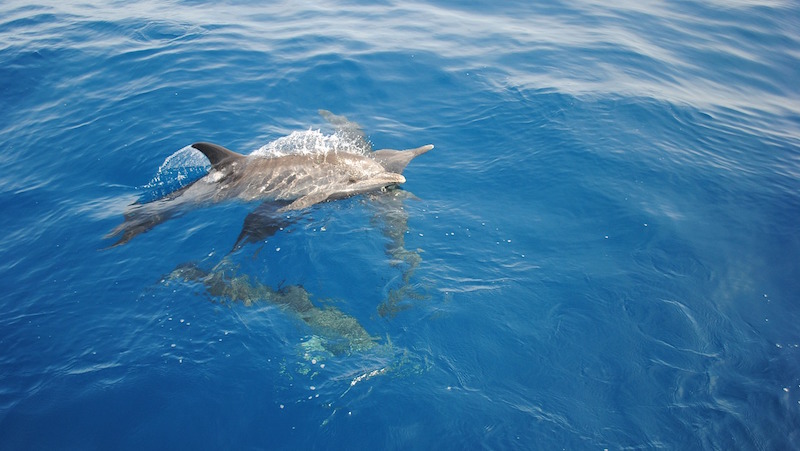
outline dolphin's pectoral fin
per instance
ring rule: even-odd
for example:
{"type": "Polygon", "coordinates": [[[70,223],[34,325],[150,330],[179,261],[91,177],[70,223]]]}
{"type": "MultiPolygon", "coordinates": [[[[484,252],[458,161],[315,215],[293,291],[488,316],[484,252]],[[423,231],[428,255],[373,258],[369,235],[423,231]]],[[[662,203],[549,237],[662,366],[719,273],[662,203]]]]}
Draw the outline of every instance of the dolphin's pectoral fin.
{"type": "Polygon", "coordinates": [[[293,210],[299,210],[304,209],[313,205],[324,201],[328,199],[329,193],[322,192],[320,191],[316,191],[299,198],[294,201],[288,205],[279,209],[281,212],[293,210]]]}
{"type": "Polygon", "coordinates": [[[272,201],[268,201],[263,203],[252,212],[245,218],[243,226],[234,246],[232,250],[236,250],[249,243],[255,243],[262,242],[293,223],[299,216],[288,217],[281,213],[281,207],[286,206],[288,202],[272,201]]]}

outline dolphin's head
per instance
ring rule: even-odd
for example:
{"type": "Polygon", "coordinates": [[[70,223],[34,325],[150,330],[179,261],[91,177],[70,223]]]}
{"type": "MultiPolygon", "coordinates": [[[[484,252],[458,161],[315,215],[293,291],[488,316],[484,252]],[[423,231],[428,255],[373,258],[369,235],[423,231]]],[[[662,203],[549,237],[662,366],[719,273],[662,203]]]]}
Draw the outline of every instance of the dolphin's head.
{"type": "Polygon", "coordinates": [[[410,161],[417,156],[427,152],[435,147],[430,144],[418,148],[398,151],[399,150],[384,149],[373,152],[372,157],[376,160],[389,172],[401,174],[410,161]]]}

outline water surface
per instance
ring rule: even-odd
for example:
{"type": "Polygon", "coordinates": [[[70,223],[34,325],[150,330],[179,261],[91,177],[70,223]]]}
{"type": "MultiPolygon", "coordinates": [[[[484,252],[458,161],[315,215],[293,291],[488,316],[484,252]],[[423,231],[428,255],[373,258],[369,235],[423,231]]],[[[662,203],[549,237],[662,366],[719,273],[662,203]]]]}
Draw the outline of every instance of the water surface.
{"type": "Polygon", "coordinates": [[[794,449],[800,440],[800,258],[800,127],[798,10],[792,2],[592,2],[335,2],[276,3],[171,1],[34,4],[12,1],[0,5],[0,124],[4,169],[0,174],[0,376],[0,449],[625,449],[794,449]],[[409,148],[433,142],[437,148],[409,164],[400,197],[362,196],[313,207],[264,240],[231,252],[246,216],[258,205],[230,203],[188,213],[111,250],[103,236],[120,222],[126,205],[158,188],[176,152],[197,141],[212,141],[245,154],[274,149],[294,133],[330,144],[334,131],[317,110],[326,108],[359,124],[375,148],[409,148]],[[221,286],[174,275],[177,267],[221,276],[221,286]],[[320,318],[366,332],[370,341],[334,334],[320,318]],[[308,300],[319,315],[310,320],[295,312],[308,300]]]}

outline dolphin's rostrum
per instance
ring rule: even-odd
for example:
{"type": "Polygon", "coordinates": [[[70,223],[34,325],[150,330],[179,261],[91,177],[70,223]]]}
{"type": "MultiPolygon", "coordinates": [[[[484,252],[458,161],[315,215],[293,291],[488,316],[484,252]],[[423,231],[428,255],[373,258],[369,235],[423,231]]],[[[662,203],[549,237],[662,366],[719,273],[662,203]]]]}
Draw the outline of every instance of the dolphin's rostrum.
{"type": "Polygon", "coordinates": [[[258,155],[246,156],[212,143],[199,142],[190,146],[206,155],[211,164],[208,174],[191,184],[152,202],[142,203],[137,202],[129,206],[123,222],[108,234],[107,238],[120,236],[114,246],[126,243],[139,234],[147,231],[172,217],[191,209],[202,207],[227,200],[260,201],[267,203],[276,213],[303,209],[318,203],[384,189],[405,182],[402,172],[408,163],[415,157],[433,149],[433,144],[402,151],[386,149],[363,154],[340,152],[332,152],[303,155],[297,154],[270,157],[258,155]]]}

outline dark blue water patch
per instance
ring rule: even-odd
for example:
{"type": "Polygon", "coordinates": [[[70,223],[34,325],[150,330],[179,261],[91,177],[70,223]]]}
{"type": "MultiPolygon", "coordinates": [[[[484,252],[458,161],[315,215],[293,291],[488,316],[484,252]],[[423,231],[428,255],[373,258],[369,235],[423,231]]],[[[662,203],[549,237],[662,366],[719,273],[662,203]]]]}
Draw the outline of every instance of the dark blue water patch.
{"type": "MultiPolygon", "coordinates": [[[[57,390],[46,390],[42,396],[35,397],[15,415],[7,420],[7,424],[17,426],[11,446],[34,443],[44,447],[56,446],[66,440],[84,447],[124,447],[149,446],[151,434],[169,418],[176,419],[171,433],[164,436],[162,443],[171,443],[175,446],[208,446],[210,442],[225,446],[220,436],[212,431],[222,428],[232,431],[241,431],[243,444],[250,440],[261,441],[289,427],[275,414],[280,411],[270,400],[272,382],[262,373],[233,372],[220,376],[228,381],[221,383],[218,389],[226,393],[225,399],[203,397],[185,398],[179,393],[186,393],[182,388],[193,387],[200,389],[209,375],[192,370],[188,362],[181,372],[168,374],[146,370],[126,370],[124,374],[111,369],[105,371],[106,390],[100,391],[88,387],[78,394],[61,393],[57,390]],[[27,427],[29,416],[47,418],[53,425],[48,434],[39,434],[27,427]],[[68,425],[83,425],[103,428],[96,434],[80,434],[61,420],[66,417],[72,418],[68,425]],[[256,391],[242,389],[252,383],[260,385],[266,390],[256,391]],[[130,414],[142,419],[135,426],[130,423],[130,414]],[[194,405],[190,412],[177,407],[186,403],[194,405]],[[200,431],[194,430],[199,423],[206,426],[200,431]],[[66,397],[71,400],[52,404],[66,397]],[[118,383],[123,379],[132,383],[118,383]],[[208,416],[210,410],[218,413],[208,416]]],[[[69,376],[74,387],[88,384],[93,373],[69,376]]],[[[148,365],[160,365],[154,362],[148,365]]]]}
{"type": "Polygon", "coordinates": [[[48,51],[44,50],[20,54],[9,60],[0,71],[0,79],[4,80],[2,87],[2,106],[4,110],[12,110],[17,107],[17,103],[23,101],[25,97],[32,95],[34,91],[38,88],[46,74],[47,68],[46,60],[48,51]]]}

